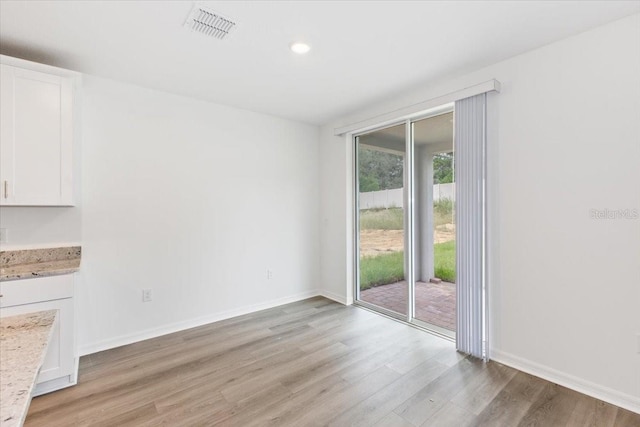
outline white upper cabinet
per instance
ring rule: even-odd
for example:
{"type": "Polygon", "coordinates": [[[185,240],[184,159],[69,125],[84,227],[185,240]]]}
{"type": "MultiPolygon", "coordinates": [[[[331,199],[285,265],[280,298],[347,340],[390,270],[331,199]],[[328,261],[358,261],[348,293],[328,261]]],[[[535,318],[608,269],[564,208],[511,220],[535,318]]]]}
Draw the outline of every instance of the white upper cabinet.
{"type": "Polygon", "coordinates": [[[0,206],[73,206],[73,168],[72,164],[74,127],[73,122],[73,108],[74,78],[2,63],[1,68],[0,97],[0,206]]]}

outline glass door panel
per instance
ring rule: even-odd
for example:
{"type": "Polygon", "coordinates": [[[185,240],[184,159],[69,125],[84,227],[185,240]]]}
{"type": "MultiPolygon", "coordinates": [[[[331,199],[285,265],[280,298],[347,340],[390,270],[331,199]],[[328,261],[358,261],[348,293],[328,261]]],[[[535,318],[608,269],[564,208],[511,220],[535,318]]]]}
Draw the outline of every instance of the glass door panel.
{"type": "Polygon", "coordinates": [[[452,336],[455,332],[456,309],[455,222],[455,196],[453,138],[453,111],[443,114],[412,122],[413,147],[414,203],[414,269],[415,273],[414,300],[414,318],[443,333],[452,336]]]}
{"type": "Polygon", "coordinates": [[[405,277],[405,212],[406,200],[404,186],[406,141],[405,134],[405,123],[356,137],[357,176],[357,202],[358,210],[356,215],[359,246],[358,279],[357,300],[396,314],[406,316],[408,308],[408,287],[405,277]]]}

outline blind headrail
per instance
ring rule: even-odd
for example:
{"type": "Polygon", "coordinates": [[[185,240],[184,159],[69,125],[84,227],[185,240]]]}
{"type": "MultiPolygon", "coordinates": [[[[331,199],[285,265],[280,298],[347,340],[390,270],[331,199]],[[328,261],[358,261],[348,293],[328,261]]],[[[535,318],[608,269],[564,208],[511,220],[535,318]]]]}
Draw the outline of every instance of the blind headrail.
{"type": "Polygon", "coordinates": [[[428,110],[434,108],[473,96],[494,91],[500,92],[501,86],[500,82],[496,79],[492,79],[460,90],[449,93],[398,109],[376,116],[340,127],[334,129],[334,136],[341,136],[350,133],[356,133],[365,132],[369,130],[389,124],[409,119],[422,114],[428,110]]]}

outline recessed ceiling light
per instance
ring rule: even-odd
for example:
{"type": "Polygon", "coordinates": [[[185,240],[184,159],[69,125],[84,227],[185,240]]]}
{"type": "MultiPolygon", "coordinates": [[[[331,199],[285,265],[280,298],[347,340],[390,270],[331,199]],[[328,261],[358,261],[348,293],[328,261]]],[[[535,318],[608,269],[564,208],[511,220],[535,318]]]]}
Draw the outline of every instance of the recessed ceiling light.
{"type": "Polygon", "coordinates": [[[291,44],[290,48],[294,53],[299,54],[304,54],[310,51],[310,47],[308,44],[300,42],[296,42],[291,44]]]}

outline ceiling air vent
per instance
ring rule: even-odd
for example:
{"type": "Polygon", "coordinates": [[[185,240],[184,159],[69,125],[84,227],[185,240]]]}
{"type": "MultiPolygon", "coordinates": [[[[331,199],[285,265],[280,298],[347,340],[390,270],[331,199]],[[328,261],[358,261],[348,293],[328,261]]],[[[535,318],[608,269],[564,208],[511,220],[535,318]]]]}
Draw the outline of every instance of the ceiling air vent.
{"type": "Polygon", "coordinates": [[[186,27],[190,28],[195,32],[197,32],[220,39],[224,39],[235,26],[235,22],[201,6],[195,5],[185,23],[186,27]]]}

